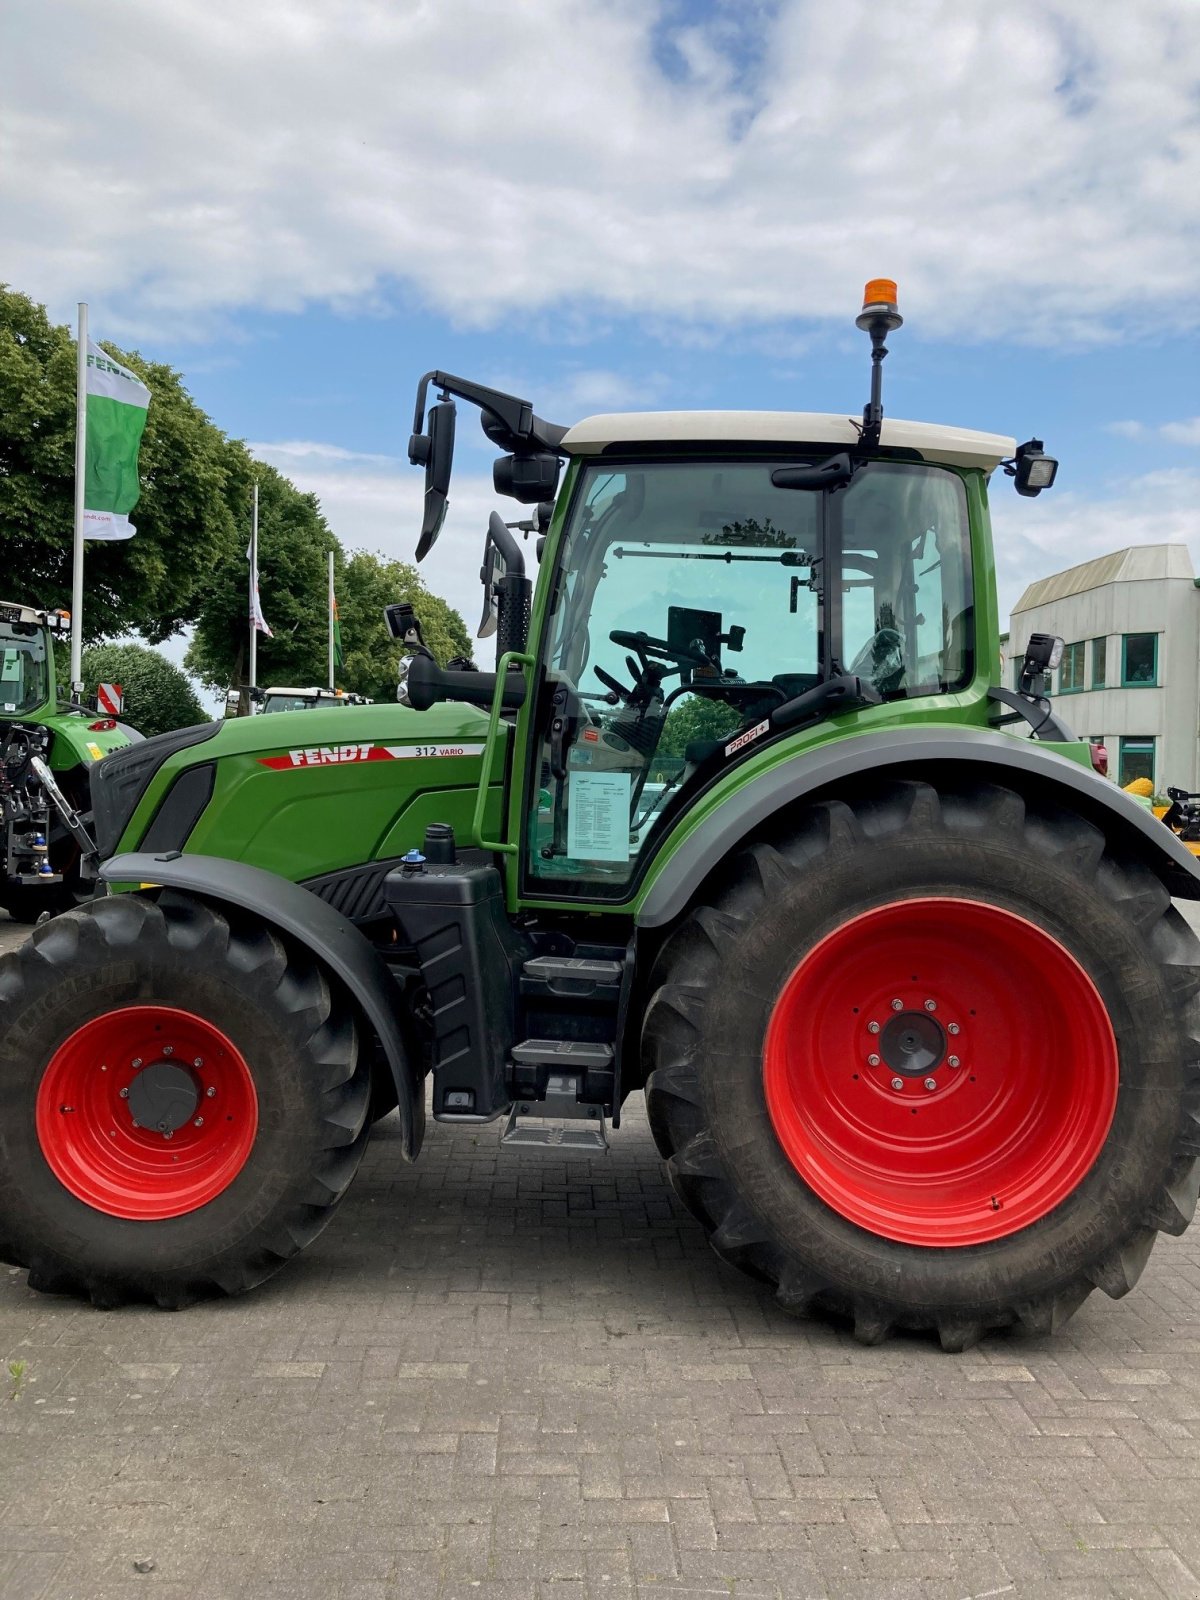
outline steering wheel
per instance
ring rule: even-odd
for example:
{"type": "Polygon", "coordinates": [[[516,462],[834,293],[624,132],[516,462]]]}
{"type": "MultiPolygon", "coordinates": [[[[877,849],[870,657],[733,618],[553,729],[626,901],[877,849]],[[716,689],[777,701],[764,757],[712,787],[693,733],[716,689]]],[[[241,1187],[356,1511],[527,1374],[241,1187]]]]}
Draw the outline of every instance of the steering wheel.
{"type": "Polygon", "coordinates": [[[615,630],[609,633],[610,640],[615,644],[648,660],[673,662],[682,667],[703,667],[711,664],[703,654],[682,647],[676,647],[666,640],[650,636],[645,633],[615,630]]]}

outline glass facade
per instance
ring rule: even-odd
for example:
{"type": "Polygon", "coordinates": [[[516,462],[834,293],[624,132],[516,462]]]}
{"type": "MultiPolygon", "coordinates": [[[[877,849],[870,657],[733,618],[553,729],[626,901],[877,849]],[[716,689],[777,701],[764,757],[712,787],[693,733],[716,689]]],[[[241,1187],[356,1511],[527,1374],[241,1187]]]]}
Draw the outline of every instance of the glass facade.
{"type": "Polygon", "coordinates": [[[1125,634],[1123,641],[1122,686],[1154,686],[1157,682],[1157,634],[1153,633],[1125,634]]]}
{"type": "Polygon", "coordinates": [[[1092,640],[1092,688],[1105,688],[1106,680],[1107,638],[1101,637],[1092,640]]]}
{"type": "Polygon", "coordinates": [[[1065,646],[1060,669],[1059,686],[1060,693],[1079,691],[1085,688],[1085,643],[1077,642],[1065,646]]]}
{"type": "Polygon", "coordinates": [[[1145,736],[1121,737],[1120,745],[1118,782],[1123,787],[1137,779],[1145,778],[1155,783],[1155,761],[1156,741],[1154,737],[1145,736]]]}

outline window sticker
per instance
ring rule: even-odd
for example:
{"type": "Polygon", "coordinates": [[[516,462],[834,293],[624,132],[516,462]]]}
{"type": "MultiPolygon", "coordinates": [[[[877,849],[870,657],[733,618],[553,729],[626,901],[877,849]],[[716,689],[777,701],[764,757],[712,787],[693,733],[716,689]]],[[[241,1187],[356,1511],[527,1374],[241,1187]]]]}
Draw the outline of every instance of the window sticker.
{"type": "Polygon", "coordinates": [[[572,771],[569,776],[569,803],[567,841],[567,855],[576,860],[627,862],[630,857],[630,818],[631,778],[629,773],[572,771]]]}

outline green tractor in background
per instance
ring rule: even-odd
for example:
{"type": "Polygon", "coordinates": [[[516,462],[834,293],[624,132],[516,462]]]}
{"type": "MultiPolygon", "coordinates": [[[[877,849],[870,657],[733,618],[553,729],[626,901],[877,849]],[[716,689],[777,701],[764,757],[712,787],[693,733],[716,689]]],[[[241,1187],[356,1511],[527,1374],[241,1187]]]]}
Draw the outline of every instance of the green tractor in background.
{"type": "Polygon", "coordinates": [[[58,701],[53,643],[70,632],[69,615],[0,600],[0,905],[19,921],[34,922],[45,913],[69,908],[94,887],[87,875],[92,845],[81,820],[90,810],[88,774],[96,762],[140,736],[116,720],[72,703],[58,701]]]}
{"type": "Polygon", "coordinates": [[[410,606],[388,609],[405,651],[400,703],[211,724],[168,734],[105,758],[91,786],[106,897],[50,923],[0,964],[0,1254],[44,1290],[172,1306],[257,1285],[321,1231],[351,1180],[376,1117],[395,1107],[403,1158],[418,1156],[427,1118],[496,1131],[504,1152],[602,1155],[628,1095],[642,1090],[671,1181],[722,1257],[771,1286],[785,1310],[845,1317],[868,1343],[896,1328],[931,1331],[952,1350],[997,1327],[1051,1332],[1097,1287],[1120,1296],[1136,1281],[1159,1231],[1183,1231],[1195,1207],[1200,1146],[1200,946],[1170,901],[1200,895],[1198,861],[1149,814],[1101,777],[1043,693],[1059,642],[1035,637],[1017,690],[1003,685],[987,486],[997,467],[1034,495],[1056,472],[1039,442],[883,418],[880,377],[887,333],[900,325],[893,284],[870,284],[859,324],[872,337],[872,393],[861,422],[830,414],[706,412],[595,416],[566,428],[542,421],[526,401],[437,371],[420,380],[410,457],[427,475],[419,558],[438,537],[450,484],[456,397],[480,407],[498,491],[536,508],[537,587],[512,529],[493,514],[484,550],[484,632],[497,638],[496,671],[451,670],[432,658],[410,606]]]}

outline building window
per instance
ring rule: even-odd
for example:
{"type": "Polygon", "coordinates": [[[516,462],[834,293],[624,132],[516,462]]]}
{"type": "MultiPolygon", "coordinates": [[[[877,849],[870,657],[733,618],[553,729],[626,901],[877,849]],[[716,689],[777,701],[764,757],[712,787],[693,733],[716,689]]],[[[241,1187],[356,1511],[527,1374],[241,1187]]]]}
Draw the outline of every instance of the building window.
{"type": "Polygon", "coordinates": [[[1059,684],[1060,693],[1076,692],[1085,689],[1084,669],[1085,665],[1085,642],[1077,642],[1065,646],[1061,662],[1059,684]]]}
{"type": "Polygon", "coordinates": [[[1106,683],[1106,652],[1107,640],[1104,636],[1092,640],[1092,688],[1103,688],[1106,683]]]}
{"type": "Polygon", "coordinates": [[[1123,642],[1122,686],[1154,686],[1157,681],[1157,634],[1153,633],[1125,634],[1123,642]]]}
{"type": "Polygon", "coordinates": [[[1123,787],[1137,779],[1146,778],[1153,784],[1155,780],[1155,739],[1151,737],[1121,737],[1120,742],[1118,783],[1123,787]]]}

